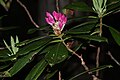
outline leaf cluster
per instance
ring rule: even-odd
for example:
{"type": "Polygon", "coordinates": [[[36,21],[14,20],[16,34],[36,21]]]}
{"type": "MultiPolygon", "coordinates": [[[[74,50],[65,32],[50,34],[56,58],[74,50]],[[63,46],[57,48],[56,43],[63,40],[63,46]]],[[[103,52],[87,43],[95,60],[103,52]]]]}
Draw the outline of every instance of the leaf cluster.
{"type": "MultiPolygon", "coordinates": [[[[118,0],[111,0],[111,1],[107,3],[107,0],[93,0],[93,6],[90,6],[88,5],[84,2],[75,2],[67,5],[63,7],[63,10],[66,9],[77,11],[90,13],[90,14],[86,16],[79,16],[72,18],[68,18],[68,22],[65,27],[65,28],[62,33],[64,34],[60,35],[63,39],[63,41],[62,41],[59,36],[55,36],[52,30],[51,31],[51,27],[49,27],[49,33],[47,28],[47,31],[46,29],[46,25],[36,29],[36,28],[28,30],[28,34],[31,34],[38,30],[42,31],[46,31],[46,34],[43,36],[39,36],[35,38],[28,39],[20,42],[17,36],[15,40],[11,35],[11,43],[10,47],[4,39],[5,48],[1,50],[0,51],[0,64],[2,64],[2,66],[0,66],[0,77],[11,77],[18,73],[21,70],[27,65],[36,59],[36,56],[40,56],[41,57],[29,72],[26,77],[25,80],[36,80],[46,71],[47,73],[44,78],[47,79],[49,79],[56,74],[59,70],[59,68],[53,70],[49,70],[53,67],[60,64],[61,65],[62,65],[73,56],[73,54],[69,52],[65,45],[62,42],[64,41],[71,49],[77,52],[83,50],[83,48],[88,46],[91,45],[91,44],[94,45],[96,47],[100,45],[105,43],[109,44],[109,40],[105,37],[103,36],[99,36],[100,30],[100,24],[99,19],[102,17],[104,17],[114,13],[119,12],[120,8],[120,4],[119,6],[120,1],[118,0]],[[75,25],[71,25],[72,22],[83,20],[81,19],[85,19],[85,21],[78,23],[80,24],[75,25]],[[69,25],[73,26],[68,29],[66,28],[70,26],[69,25]],[[93,15],[91,13],[95,14],[99,15],[97,16],[93,15]],[[93,44],[91,43],[95,43],[97,44],[93,44]],[[45,70],[49,69],[48,70],[48,71],[45,70]]],[[[119,31],[112,27],[105,24],[102,24],[102,26],[107,28],[111,33],[112,36],[116,43],[120,46],[120,36],[119,31]]],[[[97,70],[101,70],[104,68],[111,67],[111,65],[107,65],[97,68],[91,69],[90,68],[90,72],[95,72],[97,70]]],[[[85,73],[89,72],[89,71],[84,71],[86,72],[81,73],[76,76],[72,77],[70,80],[79,76],[85,73]]],[[[4,7],[7,8],[4,3],[3,0],[0,0],[0,4],[4,7]]],[[[9,3],[5,4],[8,5],[8,4],[9,3]]]]}

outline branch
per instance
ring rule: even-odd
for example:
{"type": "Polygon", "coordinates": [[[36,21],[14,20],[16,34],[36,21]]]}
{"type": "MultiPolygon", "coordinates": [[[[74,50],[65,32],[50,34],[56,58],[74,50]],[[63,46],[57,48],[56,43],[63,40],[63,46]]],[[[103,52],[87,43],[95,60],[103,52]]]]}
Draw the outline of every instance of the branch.
{"type": "Polygon", "coordinates": [[[112,60],[119,66],[120,66],[120,63],[114,58],[110,52],[109,50],[107,54],[108,55],[109,55],[112,60]]]}
{"type": "MultiPolygon", "coordinates": [[[[100,48],[99,46],[97,50],[96,63],[96,67],[98,68],[99,67],[99,63],[100,53],[100,48]]],[[[99,70],[96,70],[96,76],[99,76],[99,70]]]]}
{"type": "Polygon", "coordinates": [[[96,76],[91,73],[93,72],[89,72],[89,69],[85,63],[83,59],[82,54],[81,56],[76,53],[76,52],[69,48],[68,44],[67,46],[66,44],[60,35],[59,37],[62,41],[62,42],[68,50],[69,51],[79,58],[81,60],[81,64],[84,68],[87,72],[88,70],[88,74],[92,75],[93,79],[94,80],[99,80],[96,76]]]}
{"type": "Polygon", "coordinates": [[[56,0],[56,4],[57,12],[59,12],[59,2],[60,1],[56,0]]]}
{"type": "Polygon", "coordinates": [[[18,3],[23,7],[27,14],[30,19],[30,20],[34,25],[34,26],[38,28],[40,27],[36,24],[32,18],[32,17],[29,12],[27,8],[21,1],[17,0],[18,3]]]}
{"type": "Polygon", "coordinates": [[[59,80],[62,80],[61,76],[61,72],[59,70],[59,80]]]}
{"type": "MultiPolygon", "coordinates": [[[[100,53],[100,48],[99,46],[97,50],[96,61],[96,66],[98,69],[99,65],[100,53]]],[[[101,38],[102,34],[102,23],[103,25],[102,21],[102,17],[100,17],[100,31],[99,35],[101,38]]],[[[96,70],[96,76],[99,76],[99,70],[96,70]]]]}

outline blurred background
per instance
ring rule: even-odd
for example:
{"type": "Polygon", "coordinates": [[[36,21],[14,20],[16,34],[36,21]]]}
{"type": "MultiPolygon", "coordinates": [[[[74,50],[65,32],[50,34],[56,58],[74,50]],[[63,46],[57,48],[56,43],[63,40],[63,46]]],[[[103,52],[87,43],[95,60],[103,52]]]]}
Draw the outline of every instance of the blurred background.
{"type": "MultiPolygon", "coordinates": [[[[8,11],[6,11],[0,4],[0,16],[7,15],[1,20],[0,21],[0,44],[1,48],[4,44],[3,43],[3,39],[4,39],[9,42],[11,34],[13,36],[18,35],[20,41],[34,37],[39,36],[44,34],[44,32],[36,31],[35,33],[31,34],[27,34],[28,29],[32,28],[36,28],[35,27],[31,22],[26,12],[16,1],[17,0],[13,0],[8,11]]],[[[46,11],[51,12],[55,11],[53,10],[57,10],[56,7],[56,1],[54,0],[20,0],[27,8],[31,15],[34,21],[40,26],[45,25],[46,23],[45,19],[45,15],[46,11]]],[[[105,50],[109,47],[103,47],[103,51],[100,57],[101,61],[101,64],[109,64],[113,65],[113,68],[102,70],[100,74],[102,79],[103,80],[120,80],[120,66],[119,66],[106,54],[104,53],[106,52],[105,50]]],[[[79,73],[85,70],[83,68],[80,64],[79,60],[75,57],[73,57],[63,66],[61,68],[62,73],[62,77],[66,80],[67,80],[68,77],[79,73]]],[[[113,56],[120,62],[120,47],[116,44],[112,38],[112,37],[109,32],[109,31],[104,30],[103,33],[111,40],[109,45],[110,45],[109,49],[110,49],[113,56]]],[[[115,27],[119,32],[120,30],[120,12],[118,12],[118,13],[108,16],[103,19],[103,23],[105,23],[115,27]]],[[[85,52],[83,52],[86,63],[89,67],[94,67],[95,61],[94,63],[95,57],[96,48],[88,47],[85,52]]],[[[25,72],[26,73],[31,69],[32,65],[33,64],[30,64],[24,68],[12,78],[6,78],[6,80],[23,80],[25,76],[25,72]],[[21,74],[22,72],[22,76],[21,74]]],[[[58,0],[59,2],[59,8],[61,13],[64,6],[73,2],[80,1],[85,1],[88,5],[92,5],[91,2],[93,0],[58,0]]],[[[91,76],[87,74],[85,74],[75,79],[78,80],[91,80],[91,76]]],[[[85,15],[90,13],[85,13],[87,14],[80,12],[76,11],[75,10],[74,15],[68,16],[69,18],[72,17],[85,15]]],[[[79,24],[79,22],[74,22],[71,24],[75,25],[79,24]]],[[[55,75],[53,79],[56,80],[56,79],[55,75]]],[[[41,80],[42,76],[38,79],[41,80]]],[[[69,26],[70,25],[66,26],[69,27],[69,26]]]]}

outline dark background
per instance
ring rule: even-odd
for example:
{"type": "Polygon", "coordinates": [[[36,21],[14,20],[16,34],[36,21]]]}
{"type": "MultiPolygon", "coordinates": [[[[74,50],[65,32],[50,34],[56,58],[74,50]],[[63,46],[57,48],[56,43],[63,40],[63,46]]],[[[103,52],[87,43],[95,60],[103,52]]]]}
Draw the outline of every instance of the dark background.
{"type": "MultiPolygon", "coordinates": [[[[31,22],[28,16],[22,7],[14,0],[13,1],[10,8],[8,12],[4,10],[4,9],[0,4],[0,16],[6,14],[7,16],[3,18],[0,22],[0,28],[11,27],[16,27],[12,30],[8,30],[0,29],[0,46],[4,46],[3,45],[2,39],[4,39],[9,42],[11,34],[13,36],[18,35],[20,40],[21,41],[22,41],[26,39],[41,35],[41,31],[40,33],[39,31],[32,34],[27,34],[28,29],[36,27],[31,23],[31,22]]],[[[120,66],[119,66],[112,60],[111,59],[105,52],[106,52],[106,49],[109,49],[114,57],[120,62],[120,47],[116,44],[109,31],[105,28],[103,28],[104,30],[103,29],[104,36],[105,36],[109,39],[110,39],[109,47],[108,47],[105,45],[103,45],[103,52],[101,55],[101,65],[104,64],[109,64],[113,65],[113,68],[108,68],[104,70],[102,70],[101,74],[102,80],[120,80],[120,66]]],[[[46,24],[44,17],[45,17],[45,12],[47,11],[51,11],[56,10],[55,5],[55,1],[51,0],[52,1],[46,0],[21,0],[24,5],[28,8],[28,10],[33,18],[34,21],[40,26],[46,24]]],[[[73,74],[80,73],[79,71],[83,71],[83,68],[82,68],[78,59],[75,58],[77,57],[72,57],[62,68],[62,77],[66,79],[64,80],[67,80],[66,76],[72,76],[73,74]]],[[[120,30],[120,13],[117,13],[106,17],[103,19],[103,23],[105,23],[109,25],[114,26],[119,32],[120,30]]],[[[86,53],[84,53],[84,57],[87,63],[90,67],[93,67],[94,61],[94,57],[96,49],[97,48],[93,48],[89,47],[86,49],[86,53]]],[[[11,78],[6,78],[6,80],[24,80],[25,75],[29,72],[29,70],[33,67],[34,63],[30,63],[32,64],[29,64],[13,77],[11,78]]],[[[91,77],[89,75],[85,74],[86,75],[81,76],[77,79],[75,80],[80,80],[78,79],[85,80],[89,80],[91,77]]],[[[71,2],[67,1],[65,1],[61,0],[61,3],[58,5],[62,6],[60,8],[65,5],[71,2]]],[[[41,77],[38,79],[41,80],[41,77]]]]}

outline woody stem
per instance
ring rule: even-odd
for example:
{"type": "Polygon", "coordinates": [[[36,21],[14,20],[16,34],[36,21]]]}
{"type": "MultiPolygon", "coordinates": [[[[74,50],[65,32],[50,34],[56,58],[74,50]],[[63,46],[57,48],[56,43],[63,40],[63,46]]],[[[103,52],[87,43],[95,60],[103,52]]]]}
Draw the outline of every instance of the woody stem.
{"type": "Polygon", "coordinates": [[[89,72],[89,69],[85,63],[85,61],[83,59],[82,54],[81,56],[79,55],[74,51],[68,47],[61,36],[58,37],[61,39],[61,40],[63,44],[64,44],[68,51],[72,53],[76,56],[81,60],[81,64],[84,68],[87,72],[88,70],[88,74],[92,75],[93,79],[94,80],[99,80],[96,76],[91,73],[93,72],[89,72]]]}

